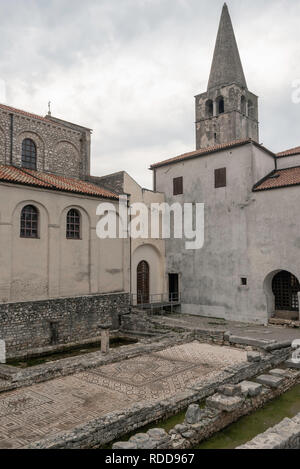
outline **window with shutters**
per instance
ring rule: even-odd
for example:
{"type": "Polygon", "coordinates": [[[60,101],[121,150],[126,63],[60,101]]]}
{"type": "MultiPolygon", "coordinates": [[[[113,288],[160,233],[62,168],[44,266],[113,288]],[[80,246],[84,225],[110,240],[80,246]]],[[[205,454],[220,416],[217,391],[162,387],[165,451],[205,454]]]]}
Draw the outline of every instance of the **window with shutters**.
{"type": "Polygon", "coordinates": [[[183,194],[183,177],[173,178],[173,195],[179,195],[183,194]]]}
{"type": "Polygon", "coordinates": [[[215,169],[215,188],[227,187],[226,186],[226,168],[215,169]]]}

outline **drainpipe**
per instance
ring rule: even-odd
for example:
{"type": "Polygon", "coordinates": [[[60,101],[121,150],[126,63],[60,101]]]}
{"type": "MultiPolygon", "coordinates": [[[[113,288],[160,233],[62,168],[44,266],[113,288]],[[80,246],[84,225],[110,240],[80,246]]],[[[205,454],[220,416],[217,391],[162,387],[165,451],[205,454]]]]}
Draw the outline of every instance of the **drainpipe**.
{"type": "Polygon", "coordinates": [[[129,246],[130,252],[130,293],[130,306],[132,302],[131,299],[132,301],[132,246],[131,229],[130,231],[131,223],[130,225],[131,218],[131,214],[130,201],[127,201],[127,206],[129,210],[128,209],[129,221],[127,218],[127,222],[128,224],[127,229],[129,236],[129,242],[130,248],[129,246]]]}
{"type": "Polygon", "coordinates": [[[13,114],[10,114],[10,165],[13,165],[13,135],[14,125],[13,118],[13,114]]]}

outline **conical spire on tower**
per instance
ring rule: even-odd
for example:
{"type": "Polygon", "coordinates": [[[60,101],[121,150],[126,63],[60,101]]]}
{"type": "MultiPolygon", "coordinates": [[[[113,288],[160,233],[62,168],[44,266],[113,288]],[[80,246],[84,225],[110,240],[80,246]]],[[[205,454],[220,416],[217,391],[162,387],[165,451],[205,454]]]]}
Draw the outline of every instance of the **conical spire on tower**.
{"type": "Polygon", "coordinates": [[[247,85],[241,61],[235,36],[227,4],[225,3],[223,7],[214,53],[212,65],[208,85],[208,90],[213,88],[231,84],[234,83],[246,89],[247,89],[247,85]]]}

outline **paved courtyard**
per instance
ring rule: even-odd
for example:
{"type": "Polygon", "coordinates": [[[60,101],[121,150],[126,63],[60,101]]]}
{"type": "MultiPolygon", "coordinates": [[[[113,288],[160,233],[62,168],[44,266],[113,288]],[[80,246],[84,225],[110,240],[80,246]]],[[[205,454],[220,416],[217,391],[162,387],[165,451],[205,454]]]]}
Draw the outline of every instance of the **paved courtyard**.
{"type": "Polygon", "coordinates": [[[159,400],[173,395],[185,389],[187,385],[203,379],[203,383],[209,378],[219,373],[228,366],[246,361],[246,352],[238,349],[215,346],[193,342],[127,360],[103,366],[84,372],[46,382],[0,395],[0,448],[20,448],[28,444],[73,428],[112,411],[120,410],[138,402],[159,400]]]}
{"type": "Polygon", "coordinates": [[[300,329],[286,328],[281,326],[271,325],[266,326],[260,325],[248,324],[240,322],[228,321],[220,319],[204,317],[193,315],[177,314],[173,314],[168,316],[161,316],[153,317],[152,321],[172,328],[177,327],[193,331],[197,329],[209,331],[228,331],[233,335],[241,337],[247,337],[257,339],[266,339],[279,341],[300,339],[300,329]]]}

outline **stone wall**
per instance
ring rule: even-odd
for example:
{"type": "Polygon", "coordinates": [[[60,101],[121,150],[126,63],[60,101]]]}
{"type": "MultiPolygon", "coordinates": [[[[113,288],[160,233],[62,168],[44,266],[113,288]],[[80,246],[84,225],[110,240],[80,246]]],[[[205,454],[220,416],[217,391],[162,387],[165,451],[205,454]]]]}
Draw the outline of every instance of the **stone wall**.
{"type": "Polygon", "coordinates": [[[117,294],[97,295],[29,302],[0,304],[0,338],[6,341],[7,357],[26,355],[39,352],[45,347],[53,346],[53,350],[61,344],[77,343],[100,336],[99,326],[106,324],[111,324],[113,328],[118,328],[120,315],[127,313],[129,308],[129,295],[125,293],[115,293],[117,294]]]}
{"type": "Polygon", "coordinates": [[[37,149],[37,170],[41,171],[50,172],[64,176],[84,179],[89,174],[90,166],[90,130],[64,121],[52,118],[49,116],[43,117],[16,110],[8,107],[1,106],[0,111],[0,163],[10,165],[21,166],[22,147],[22,143],[25,138],[29,138],[33,140],[37,149]],[[12,140],[11,137],[11,127],[12,129],[12,140]]]}
{"type": "MultiPolygon", "coordinates": [[[[189,405],[183,424],[178,424],[167,433],[163,430],[152,429],[145,433],[140,433],[130,438],[128,442],[118,442],[113,445],[113,449],[117,450],[122,449],[183,449],[194,448],[202,442],[241,418],[264,406],[269,401],[279,396],[299,382],[299,372],[294,370],[275,370],[274,372],[280,372],[276,388],[266,386],[250,381],[244,381],[237,385],[226,385],[219,388],[218,393],[206,400],[206,405],[203,409],[197,404],[189,405]]],[[[285,419],[282,423],[256,438],[251,442],[240,448],[247,449],[284,449],[300,447],[300,414],[293,419],[285,419]]]]}
{"type": "Polygon", "coordinates": [[[252,440],[236,449],[244,449],[248,450],[257,449],[300,449],[300,413],[291,419],[286,418],[275,426],[269,429],[265,432],[259,435],[252,440]]]}

